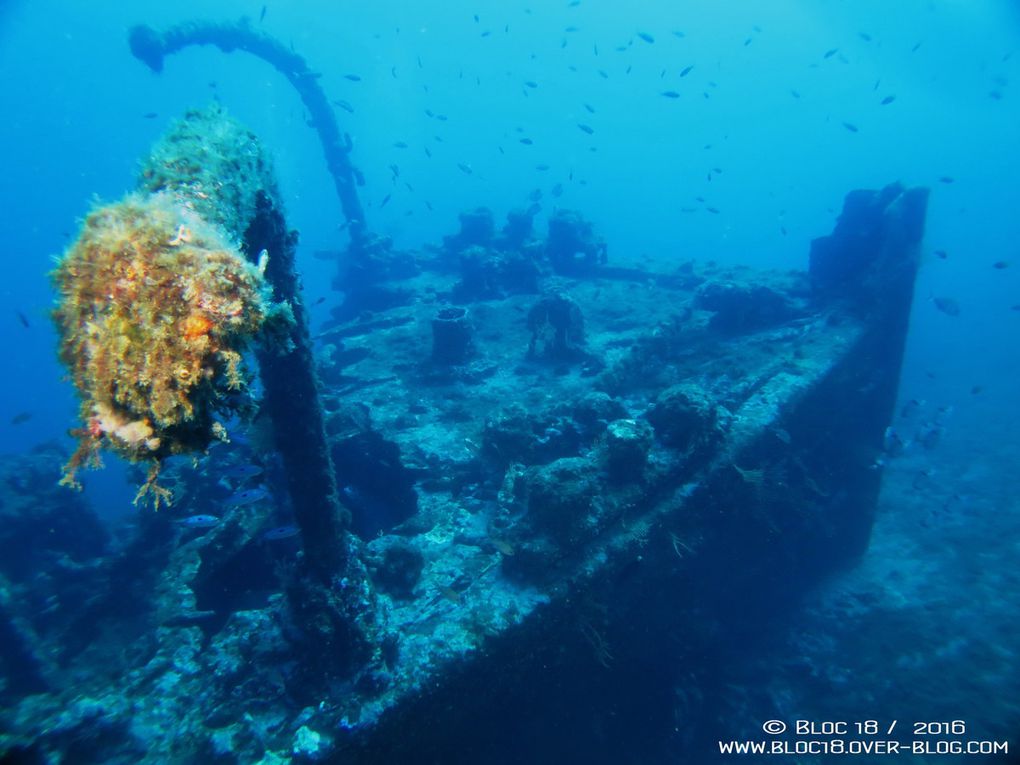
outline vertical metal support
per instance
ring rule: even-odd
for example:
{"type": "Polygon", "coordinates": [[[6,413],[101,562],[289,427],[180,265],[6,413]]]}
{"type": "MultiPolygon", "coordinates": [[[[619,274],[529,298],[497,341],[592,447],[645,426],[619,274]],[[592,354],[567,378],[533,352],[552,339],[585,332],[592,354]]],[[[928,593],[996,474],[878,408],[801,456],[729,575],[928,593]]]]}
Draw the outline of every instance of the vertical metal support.
{"type": "Polygon", "coordinates": [[[348,518],[339,501],[333,464],[330,455],[318,393],[307,316],[301,299],[299,281],[294,264],[297,234],[288,231],[282,213],[267,194],[259,192],[256,213],[244,235],[244,244],[250,258],[265,249],[269,254],[266,277],[273,289],[274,300],[289,302],[296,320],[290,325],[287,350],[261,346],[257,353],[265,395],[264,405],[274,425],[275,440],[284,462],[287,483],[296,518],[301,529],[308,569],[325,581],[345,568],[347,547],[345,537],[348,518]]]}

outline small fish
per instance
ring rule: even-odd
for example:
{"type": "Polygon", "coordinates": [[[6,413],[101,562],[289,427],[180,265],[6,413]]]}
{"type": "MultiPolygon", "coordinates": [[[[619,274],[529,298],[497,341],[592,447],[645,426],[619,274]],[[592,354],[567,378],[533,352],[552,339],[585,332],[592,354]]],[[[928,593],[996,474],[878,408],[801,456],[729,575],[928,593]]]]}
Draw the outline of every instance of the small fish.
{"type": "Polygon", "coordinates": [[[714,207],[709,206],[704,209],[710,213],[715,214],[719,214],[720,210],[714,207]]]}
{"type": "MultiPolygon", "coordinates": [[[[254,477],[260,475],[264,472],[261,466],[254,464],[243,464],[229,467],[221,474],[228,479],[245,479],[254,477]]],[[[325,298],[321,298],[320,301],[325,300],[325,298]]]]}
{"type": "Polygon", "coordinates": [[[530,192],[528,196],[529,201],[535,202],[540,201],[543,195],[541,189],[537,188],[530,192]]]}
{"type": "Polygon", "coordinates": [[[296,537],[300,532],[299,526],[291,525],[278,526],[267,531],[262,534],[262,539],[268,541],[278,541],[296,537]]]}
{"type": "Polygon", "coordinates": [[[838,48],[834,48],[826,51],[823,55],[823,59],[828,59],[835,55],[838,51],[838,48]]]}
{"type": "Polygon", "coordinates": [[[692,71],[694,67],[693,65],[690,65],[681,70],[678,76],[682,78],[685,77],[692,71]]]}
{"type": "Polygon", "coordinates": [[[894,95],[889,95],[884,98],[880,101],[880,105],[888,105],[894,102],[896,98],[894,95]]]}
{"type": "Polygon", "coordinates": [[[948,258],[948,254],[946,250],[940,249],[934,251],[934,255],[938,258],[944,260],[948,258]]]}
{"type": "Polygon", "coordinates": [[[447,121],[448,117],[446,115],[442,114],[436,114],[436,119],[439,121],[443,122],[447,121]]]}
{"type": "Polygon", "coordinates": [[[910,49],[910,52],[912,53],[916,52],[921,46],[923,42],[919,41],[910,49]]]}
{"type": "Polygon", "coordinates": [[[563,186],[559,182],[552,187],[551,192],[552,196],[557,197],[561,197],[563,190],[563,186]]]}
{"type": "Polygon", "coordinates": [[[408,144],[403,141],[397,141],[392,144],[393,148],[404,149],[408,148],[408,144]]]}
{"type": "Polygon", "coordinates": [[[922,424],[915,435],[914,440],[927,450],[935,448],[941,440],[941,438],[945,433],[945,428],[935,420],[922,424]]]}
{"type": "Polygon", "coordinates": [[[380,209],[386,206],[390,200],[391,198],[391,194],[386,194],[388,195],[385,195],[380,204],[380,209]]]}
{"type": "Polygon", "coordinates": [[[519,142],[524,145],[529,145],[527,146],[533,145],[533,140],[529,138],[521,138],[523,139],[519,139],[519,142]]]}
{"type": "Polygon", "coordinates": [[[348,102],[344,100],[334,100],[332,103],[338,107],[343,109],[349,113],[353,114],[354,110],[353,106],[348,102]]]}
{"type": "Polygon", "coordinates": [[[24,328],[29,329],[31,328],[30,322],[24,313],[20,311],[16,311],[16,315],[19,321],[24,328]]]}
{"type": "Polygon", "coordinates": [[[313,305],[316,306],[320,305],[325,302],[327,298],[325,296],[321,296],[323,297],[319,297],[316,301],[314,301],[313,305]]]}
{"type": "Polygon", "coordinates": [[[955,179],[950,176],[941,176],[939,179],[940,182],[944,184],[950,184],[954,183],[955,179]]]}
{"type": "Polygon", "coordinates": [[[664,91],[659,95],[667,98],[674,99],[678,99],[680,95],[678,92],[670,90],[664,91]]]}
{"type": "Polygon", "coordinates": [[[591,136],[594,132],[594,129],[590,126],[586,124],[582,123],[578,123],[577,127],[583,132],[591,136]]]}
{"type": "Polygon", "coordinates": [[[744,40],[743,45],[745,47],[749,46],[753,41],[753,37],[749,37],[744,40]]]}
{"type": "Polygon", "coordinates": [[[268,497],[268,491],[262,486],[252,488],[240,491],[231,495],[225,502],[226,506],[237,507],[252,504],[268,497]]]}
{"type": "Polygon", "coordinates": [[[927,468],[919,471],[915,474],[910,485],[913,489],[918,491],[924,489],[931,484],[931,480],[935,472],[932,468],[927,468]]]}
{"type": "Polygon", "coordinates": [[[872,37],[870,34],[863,32],[859,32],[858,35],[863,41],[868,42],[872,42],[872,37]]]}
{"type": "Polygon", "coordinates": [[[594,114],[595,112],[595,108],[590,105],[584,102],[583,106],[590,114],[594,114]]]}
{"type": "Polygon", "coordinates": [[[344,78],[350,81],[355,82],[360,82],[362,79],[360,75],[350,73],[344,75],[344,78]]]}
{"type": "Polygon", "coordinates": [[[916,398],[912,398],[901,407],[900,414],[901,418],[909,419],[919,413],[924,406],[925,402],[916,398]]]}
{"type": "Polygon", "coordinates": [[[158,117],[158,113],[154,112],[148,112],[143,115],[144,120],[145,119],[154,119],[158,117]]]}
{"type": "Polygon", "coordinates": [[[33,415],[31,412],[24,411],[17,414],[9,421],[12,426],[17,426],[23,424],[31,419],[33,415]]]}
{"type": "Polygon", "coordinates": [[[1000,260],[993,263],[992,266],[995,269],[999,270],[1003,270],[1009,267],[1009,262],[1004,260],[1000,260]]]}
{"type": "Polygon", "coordinates": [[[430,149],[426,146],[425,148],[424,146],[424,152],[427,157],[430,158],[432,157],[432,153],[430,149]]]}
{"type": "Polygon", "coordinates": [[[459,603],[462,599],[461,594],[456,590],[448,586],[441,586],[439,589],[440,595],[447,600],[453,603],[459,603]]]}
{"type": "Polygon", "coordinates": [[[852,123],[846,122],[842,122],[843,127],[851,132],[855,133],[859,133],[859,128],[852,123]]]}
{"type": "Polygon", "coordinates": [[[509,557],[514,555],[515,553],[514,547],[508,542],[504,540],[496,538],[491,538],[490,541],[495,549],[502,554],[509,557]]]}
{"type": "Polygon", "coordinates": [[[975,385],[971,388],[970,393],[972,395],[979,395],[984,392],[984,386],[980,385],[975,385]]]}
{"type": "Polygon", "coordinates": [[[790,90],[790,94],[795,98],[799,99],[801,96],[800,92],[796,90],[790,90]]]}
{"type": "Polygon", "coordinates": [[[547,171],[550,169],[550,165],[546,164],[542,163],[544,164],[537,164],[535,167],[536,170],[542,172],[547,171]]]}
{"type": "Polygon", "coordinates": [[[961,311],[960,307],[957,301],[950,297],[932,297],[932,301],[936,309],[950,316],[955,317],[960,315],[961,311]]]}
{"type": "Polygon", "coordinates": [[[528,87],[528,88],[535,89],[538,87],[538,83],[532,80],[524,81],[524,85],[528,87]]]}
{"type": "Polygon", "coordinates": [[[783,443],[787,445],[791,444],[792,438],[790,434],[787,430],[780,428],[776,428],[773,432],[776,438],[783,443]]]}
{"type": "Polygon", "coordinates": [[[904,452],[908,445],[899,434],[892,426],[888,426],[884,431],[883,440],[883,452],[888,455],[893,457],[901,455],[904,452]]]}
{"type": "Polygon", "coordinates": [[[462,172],[469,175],[473,174],[473,170],[469,165],[462,163],[458,163],[457,166],[462,172]]]}
{"type": "Polygon", "coordinates": [[[685,33],[683,31],[677,30],[673,30],[671,33],[676,37],[679,39],[683,39],[685,37],[685,33]]]}
{"type": "Polygon", "coordinates": [[[260,12],[259,20],[260,22],[264,21],[267,11],[267,6],[263,5],[260,12]]]}
{"type": "Polygon", "coordinates": [[[211,528],[218,525],[219,521],[218,517],[212,515],[198,514],[175,520],[174,523],[187,528],[211,528]]]}
{"type": "Polygon", "coordinates": [[[604,70],[600,69],[599,68],[598,73],[603,79],[609,79],[609,74],[604,70]]]}
{"type": "Polygon", "coordinates": [[[652,44],[655,42],[655,38],[650,34],[646,32],[638,32],[637,35],[640,39],[647,43],[652,44]]]}

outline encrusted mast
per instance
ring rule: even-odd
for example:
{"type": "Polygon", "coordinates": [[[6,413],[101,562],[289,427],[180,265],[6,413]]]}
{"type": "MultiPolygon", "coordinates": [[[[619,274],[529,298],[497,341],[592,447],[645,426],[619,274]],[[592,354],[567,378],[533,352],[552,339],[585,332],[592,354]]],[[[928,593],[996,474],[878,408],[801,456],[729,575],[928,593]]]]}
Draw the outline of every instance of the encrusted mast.
{"type": "Polygon", "coordinates": [[[269,312],[283,315],[271,306],[260,271],[242,258],[218,228],[164,194],[134,194],[115,204],[95,209],[86,219],[83,231],[52,275],[61,296],[55,315],[60,337],[60,358],[67,366],[82,397],[79,447],[68,465],[63,482],[77,487],[76,471],[82,465],[97,464],[100,449],[109,449],[134,462],[151,464],[150,478],[138,494],[153,493],[156,506],[169,495],[154,482],[163,458],[202,450],[227,433],[217,417],[237,412],[245,402],[246,379],[241,352],[263,326],[269,312]]]}
{"type": "Polygon", "coordinates": [[[328,100],[318,82],[319,74],[311,69],[302,57],[270,36],[252,29],[245,19],[236,23],[221,23],[202,21],[190,21],[159,32],[142,24],[131,29],[129,40],[132,54],[156,73],[162,71],[165,57],[191,45],[214,45],[226,52],[243,50],[264,60],[285,76],[299,94],[310,117],[310,123],[318,134],[328,169],[333,179],[343,213],[349,225],[350,250],[355,259],[362,254],[367,240],[367,231],[362,207],[357,192],[357,186],[364,183],[361,175],[351,162],[349,156],[352,146],[349,136],[341,133],[328,100]]]}
{"type": "Polygon", "coordinates": [[[61,296],[55,315],[61,337],[61,358],[70,369],[83,401],[79,449],[69,465],[66,481],[73,483],[77,467],[97,460],[100,449],[108,448],[131,461],[151,463],[150,478],[139,494],[153,493],[157,504],[169,496],[155,481],[161,461],[174,454],[202,452],[215,440],[229,440],[223,421],[251,407],[241,352],[258,336],[257,356],[265,392],[263,405],[273,421],[295,515],[302,531],[307,569],[322,583],[345,573],[348,545],[316,387],[309,334],[294,263],[295,235],[287,230],[272,170],[255,135],[214,107],[190,112],[170,130],[142,164],[138,192],[88,215],[83,231],[53,274],[61,296]]]}

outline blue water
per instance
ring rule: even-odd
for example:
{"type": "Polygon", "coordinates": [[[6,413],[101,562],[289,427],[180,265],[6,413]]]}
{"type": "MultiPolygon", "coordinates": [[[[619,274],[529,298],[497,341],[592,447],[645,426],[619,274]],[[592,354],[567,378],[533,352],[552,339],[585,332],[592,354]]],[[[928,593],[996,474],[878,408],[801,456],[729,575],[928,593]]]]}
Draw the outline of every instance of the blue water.
{"type": "MultiPolygon", "coordinates": [[[[964,640],[999,641],[999,669],[982,665],[991,717],[1017,720],[1019,680],[1014,605],[996,584],[997,571],[1016,564],[1016,548],[999,540],[1017,526],[1020,347],[1020,190],[1020,5],[1005,0],[808,2],[547,2],[489,1],[336,3],[323,0],[153,4],[8,0],[0,5],[3,260],[0,342],[7,350],[0,403],[0,454],[19,455],[48,440],[69,446],[78,400],[56,358],[49,273],[96,199],[113,202],[134,186],[137,163],[176,116],[216,99],[256,133],[274,157],[290,225],[301,233],[298,257],[314,328],[329,316],[333,267],[312,254],[346,246],[339,206],[316,139],[297,96],[284,78],[256,58],[205,47],[174,54],[158,76],[129,55],[126,30],[139,22],[162,28],[189,18],[251,19],[254,26],[292,45],[318,72],[328,97],[350,103],[336,117],[355,142],[352,159],[368,180],[360,192],[370,229],[391,236],[398,248],[419,248],[456,230],[458,212],[485,204],[501,218],[541,188],[540,229],[554,205],[582,210],[605,238],[613,260],[666,269],[685,260],[803,270],[810,240],[831,230],[846,191],[881,187],[894,180],[933,189],[899,399],[951,409],[940,448],[891,465],[875,540],[855,586],[889,595],[888,560],[902,554],[907,578],[932,578],[908,590],[914,598],[973,599],[985,606],[959,628],[964,640]],[[920,470],[933,473],[939,499],[964,493],[974,516],[934,522],[909,486],[920,470]],[[952,296],[962,308],[958,317],[935,310],[931,297],[952,296]]],[[[87,475],[85,496],[101,517],[112,520],[138,514],[123,465],[110,456],[106,470],[87,475]]],[[[979,693],[971,690],[924,712],[977,719],[979,693]]],[[[904,665],[878,654],[853,659],[893,672],[904,665]]],[[[920,640],[940,629],[935,618],[915,626],[920,640]]],[[[963,649],[953,667],[965,677],[969,653],[963,649]]],[[[825,605],[804,619],[820,619],[825,631],[825,605]]],[[[853,650],[881,652],[881,640],[853,650]]],[[[868,709],[843,710],[863,719],[868,709]]]]}

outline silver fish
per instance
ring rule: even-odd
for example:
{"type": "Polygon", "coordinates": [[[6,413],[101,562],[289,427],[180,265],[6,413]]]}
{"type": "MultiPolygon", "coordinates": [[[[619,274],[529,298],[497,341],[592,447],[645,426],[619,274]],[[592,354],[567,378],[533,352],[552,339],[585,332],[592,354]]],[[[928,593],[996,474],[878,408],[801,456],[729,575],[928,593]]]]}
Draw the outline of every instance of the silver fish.
{"type": "Polygon", "coordinates": [[[219,518],[211,515],[199,514],[175,520],[174,522],[179,525],[188,528],[211,528],[219,524],[219,518]]]}
{"type": "Polygon", "coordinates": [[[221,475],[229,479],[245,479],[254,477],[262,474],[264,469],[260,466],[255,464],[241,464],[225,469],[221,475]]]}
{"type": "Polygon", "coordinates": [[[258,486],[253,488],[240,491],[235,493],[228,498],[225,503],[229,506],[237,507],[252,504],[268,497],[268,492],[263,486],[258,486]]]}
{"type": "Polygon", "coordinates": [[[285,525],[270,529],[263,534],[262,538],[267,541],[277,541],[292,538],[299,534],[300,530],[297,526],[291,525],[285,525]]]}

